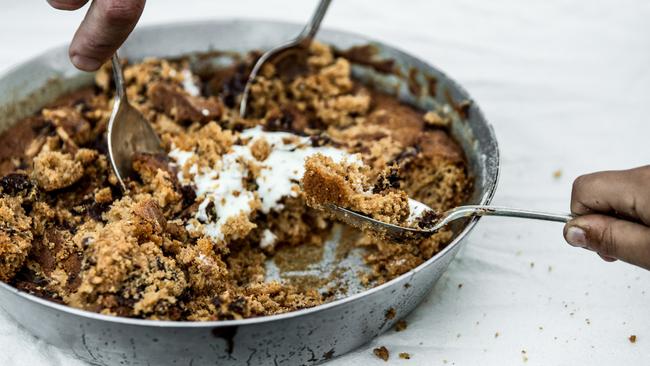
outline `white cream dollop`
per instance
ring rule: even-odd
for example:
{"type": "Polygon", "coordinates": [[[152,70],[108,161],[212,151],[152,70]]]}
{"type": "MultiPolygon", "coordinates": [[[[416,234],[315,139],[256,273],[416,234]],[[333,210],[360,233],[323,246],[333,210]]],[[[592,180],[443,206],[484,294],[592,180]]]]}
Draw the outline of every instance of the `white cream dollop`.
{"type": "Polygon", "coordinates": [[[200,95],[200,91],[194,80],[194,76],[192,72],[188,69],[183,69],[181,75],[182,73],[183,78],[182,85],[184,90],[189,94],[193,96],[198,96],[200,95]]]}
{"type": "MultiPolygon", "coordinates": [[[[286,132],[273,132],[263,131],[261,125],[241,132],[240,137],[248,142],[243,145],[234,145],[228,153],[224,154],[218,164],[212,168],[200,167],[194,162],[189,168],[189,177],[184,176],[183,169],[179,169],[178,178],[183,184],[192,184],[201,202],[195,216],[202,224],[202,232],[216,240],[225,239],[221,228],[230,219],[242,214],[247,215],[252,214],[255,197],[259,197],[261,204],[260,210],[264,213],[283,210],[283,206],[280,201],[285,197],[297,197],[299,185],[305,170],[304,165],[306,158],[317,153],[330,157],[337,163],[345,159],[354,162],[361,162],[360,157],[333,147],[312,147],[309,138],[286,132]],[[244,182],[249,173],[245,161],[256,161],[251,152],[251,147],[256,140],[263,137],[271,147],[270,153],[266,159],[259,163],[261,168],[256,179],[257,190],[247,190],[244,182]],[[216,220],[207,212],[210,201],[214,204],[216,220]]],[[[188,164],[196,154],[192,151],[186,151],[173,147],[168,156],[181,168],[188,164]]],[[[261,245],[273,245],[276,237],[271,231],[263,234],[261,245]]],[[[192,224],[188,224],[188,230],[195,230],[192,224]]]]}

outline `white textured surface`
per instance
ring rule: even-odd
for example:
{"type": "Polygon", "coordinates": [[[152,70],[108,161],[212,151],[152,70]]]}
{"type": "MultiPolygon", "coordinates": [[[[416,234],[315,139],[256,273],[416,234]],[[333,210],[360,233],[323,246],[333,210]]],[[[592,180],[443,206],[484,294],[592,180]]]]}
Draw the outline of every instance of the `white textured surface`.
{"type": "MultiPolygon", "coordinates": [[[[441,67],[469,90],[495,127],[502,153],[502,175],[495,203],[561,211],[567,209],[572,179],[580,174],[601,169],[625,168],[650,163],[650,121],[646,113],[650,100],[650,3],[644,0],[602,1],[558,0],[536,1],[499,0],[491,1],[391,0],[335,1],[324,25],[361,33],[398,46],[441,67]],[[556,168],[564,171],[560,180],[551,177],[556,168]]],[[[346,356],[335,359],[330,365],[364,364],[384,365],[372,355],[372,348],[383,344],[392,352],[389,364],[430,365],[638,365],[650,363],[650,273],[621,263],[606,264],[589,252],[569,247],[561,238],[561,225],[496,218],[483,220],[474,231],[471,240],[422,306],[408,317],[409,328],[400,334],[391,331],[346,356]],[[411,360],[397,359],[398,352],[411,352],[411,360]],[[639,336],[635,345],[627,341],[630,334],[639,336]],[[529,359],[524,363],[522,350],[529,359]]],[[[68,40],[83,14],[51,11],[44,1],[3,1],[0,17],[0,71],[68,40]]],[[[212,17],[261,17],[302,21],[312,12],[313,1],[188,1],[155,0],[148,3],[141,24],[212,17]]],[[[78,365],[82,363],[30,336],[0,313],[0,365],[78,365]]]]}

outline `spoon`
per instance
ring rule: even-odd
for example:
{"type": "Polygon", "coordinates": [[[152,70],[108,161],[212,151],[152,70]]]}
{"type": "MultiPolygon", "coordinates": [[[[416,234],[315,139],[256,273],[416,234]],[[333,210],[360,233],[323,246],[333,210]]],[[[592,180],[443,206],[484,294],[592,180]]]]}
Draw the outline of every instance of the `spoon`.
{"type": "Polygon", "coordinates": [[[552,213],[513,208],[484,205],[475,205],[459,206],[444,212],[438,216],[433,209],[418,201],[409,198],[410,214],[407,222],[414,224],[412,227],[396,225],[377,220],[358,212],[332,204],[325,205],[326,209],[338,219],[358,228],[376,232],[396,241],[401,241],[417,239],[423,239],[432,235],[450,223],[461,218],[480,216],[501,216],[533,219],[566,223],[575,217],[570,214],[552,213]]]}
{"type": "Polygon", "coordinates": [[[310,45],[319,29],[321,23],[332,0],[321,0],[311,19],[295,39],[266,51],[258,60],[255,64],[247,80],[240,104],[240,116],[245,117],[247,110],[247,105],[250,94],[250,90],[253,83],[258,74],[265,63],[281,54],[294,49],[305,49],[310,45]]]}
{"type": "Polygon", "coordinates": [[[120,60],[116,52],[112,58],[113,73],[116,92],[113,108],[107,130],[108,152],[111,165],[124,191],[128,191],[124,180],[134,174],[132,164],[135,153],[146,153],[155,154],[164,153],[159,137],[144,116],[128,102],[120,60]]]}

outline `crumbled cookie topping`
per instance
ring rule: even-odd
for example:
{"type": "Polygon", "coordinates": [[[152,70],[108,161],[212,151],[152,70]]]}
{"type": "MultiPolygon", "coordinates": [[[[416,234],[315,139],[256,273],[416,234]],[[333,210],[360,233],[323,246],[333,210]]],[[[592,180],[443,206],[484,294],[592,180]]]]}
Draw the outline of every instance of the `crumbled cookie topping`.
{"type": "MultiPolygon", "coordinates": [[[[127,181],[128,193],[122,192],[108,161],[105,134],[112,107],[111,72],[108,63],[96,74],[95,85],[70,93],[0,134],[0,279],[24,291],[70,306],[111,315],[151,319],[196,320],[236,319],[282,313],[313,306],[331,300],[333,289],[318,288],[321,280],[298,282],[267,280],[265,263],[270,258],[293,263],[286,253],[308,252],[317,256],[332,229],[332,221],[314,207],[325,202],[344,204],[383,220],[398,222],[408,215],[407,194],[441,211],[464,201],[471,184],[462,150],[447,134],[449,119],[442,109],[423,113],[352,79],[350,60],[335,56],[329,46],[315,42],[296,62],[268,64],[253,85],[248,118],[238,116],[238,102],[255,56],[251,54],[230,65],[214,66],[200,57],[171,60],[151,59],[123,67],[129,100],[148,119],[162,139],[167,155],[140,154],[134,158],[135,178],[127,181]]],[[[353,248],[362,248],[370,272],[363,275],[363,282],[371,287],[394,278],[427,260],[451,239],[452,232],[445,230],[422,242],[398,244],[356,232],[337,256],[344,256],[353,248]]],[[[389,358],[385,347],[379,355],[389,358]]]]}

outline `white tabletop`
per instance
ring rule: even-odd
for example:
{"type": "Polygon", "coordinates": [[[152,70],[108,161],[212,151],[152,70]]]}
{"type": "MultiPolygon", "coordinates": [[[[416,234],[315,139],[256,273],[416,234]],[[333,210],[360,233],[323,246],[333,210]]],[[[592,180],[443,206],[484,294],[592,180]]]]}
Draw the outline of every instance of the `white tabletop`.
{"type": "MultiPolygon", "coordinates": [[[[604,1],[557,0],[535,1],[449,1],[350,0],[334,2],[323,26],[358,32],[397,46],[442,68],[467,88],[495,127],[502,154],[502,173],[495,204],[559,211],[567,211],[572,179],[581,174],[597,170],[626,168],[650,163],[650,119],[647,115],[650,98],[650,2],[642,0],[604,1]],[[553,177],[556,170],[563,172],[560,178],[553,177]]],[[[398,333],[390,331],[352,353],[332,360],[331,365],[364,364],[385,364],[371,353],[373,348],[384,344],[392,354],[388,364],[421,365],[576,365],[637,365],[650,363],[650,273],[623,263],[605,263],[592,253],[564,244],[560,224],[489,218],[479,223],[469,242],[422,305],[408,317],[408,330],[398,333]],[[410,352],[411,360],[398,359],[398,352],[410,352]],[[627,339],[633,334],[638,336],[634,344],[627,339]]],[[[69,41],[83,13],[66,13],[50,10],[44,0],[3,2],[0,14],[0,72],[47,49],[69,41]]],[[[141,24],[208,18],[250,17],[304,21],[311,13],[315,1],[191,1],[149,0],[141,24]]],[[[85,364],[31,336],[0,311],[0,365],[80,365],[85,364]]]]}

